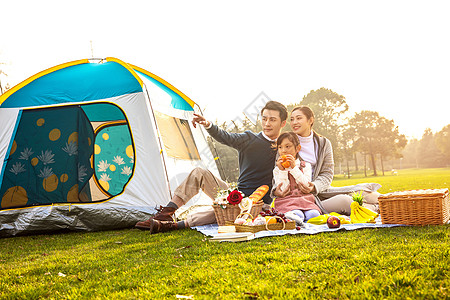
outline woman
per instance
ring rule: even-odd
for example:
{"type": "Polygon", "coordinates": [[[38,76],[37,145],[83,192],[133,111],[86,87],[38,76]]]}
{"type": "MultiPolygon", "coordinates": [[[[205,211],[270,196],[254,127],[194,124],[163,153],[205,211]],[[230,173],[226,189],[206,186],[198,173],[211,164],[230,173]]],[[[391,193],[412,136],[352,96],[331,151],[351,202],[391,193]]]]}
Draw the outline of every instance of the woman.
{"type": "MultiPolygon", "coordinates": [[[[305,194],[312,193],[316,198],[316,203],[323,213],[336,212],[340,214],[350,215],[351,210],[350,205],[352,201],[352,197],[347,194],[336,195],[326,199],[320,196],[320,193],[328,189],[331,185],[334,173],[334,166],[332,146],[330,141],[326,138],[314,132],[312,128],[314,123],[314,114],[310,108],[305,106],[294,107],[291,113],[290,124],[293,132],[295,132],[299,138],[301,149],[299,153],[301,158],[312,165],[312,181],[305,185],[300,185],[301,192],[305,194]]],[[[274,197],[284,197],[289,194],[289,188],[285,190],[281,190],[281,186],[277,186],[273,192],[274,197]]]]}

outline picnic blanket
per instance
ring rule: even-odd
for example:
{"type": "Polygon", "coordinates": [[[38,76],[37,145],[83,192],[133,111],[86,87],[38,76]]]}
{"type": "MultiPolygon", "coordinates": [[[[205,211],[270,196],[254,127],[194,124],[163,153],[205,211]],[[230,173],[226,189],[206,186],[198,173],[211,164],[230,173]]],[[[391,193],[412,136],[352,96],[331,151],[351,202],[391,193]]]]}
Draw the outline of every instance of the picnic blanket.
{"type": "MultiPolygon", "coordinates": [[[[405,226],[407,225],[395,224],[382,224],[380,216],[376,219],[376,223],[369,223],[347,224],[342,224],[339,228],[331,229],[325,224],[323,225],[317,225],[305,223],[304,225],[305,227],[298,230],[294,229],[292,230],[288,230],[260,231],[255,234],[254,238],[259,238],[271,236],[280,236],[288,234],[292,235],[297,234],[314,234],[326,232],[332,232],[340,230],[353,230],[367,228],[380,228],[400,226],[405,226]]],[[[192,227],[198,231],[207,236],[214,236],[218,234],[218,224],[209,224],[207,225],[192,227]]]]}

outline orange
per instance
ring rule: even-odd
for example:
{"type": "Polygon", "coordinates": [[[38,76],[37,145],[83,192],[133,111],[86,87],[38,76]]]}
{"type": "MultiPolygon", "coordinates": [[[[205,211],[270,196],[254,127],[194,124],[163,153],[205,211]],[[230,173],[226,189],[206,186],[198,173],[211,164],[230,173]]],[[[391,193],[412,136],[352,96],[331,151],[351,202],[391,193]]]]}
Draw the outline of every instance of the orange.
{"type": "Polygon", "coordinates": [[[277,218],[270,216],[266,216],[265,219],[266,219],[266,223],[269,224],[275,224],[277,222],[277,218]]]}
{"type": "Polygon", "coordinates": [[[290,163],[291,162],[287,161],[287,159],[286,155],[282,155],[281,157],[282,161],[281,165],[285,168],[289,168],[290,167],[290,163]]]}

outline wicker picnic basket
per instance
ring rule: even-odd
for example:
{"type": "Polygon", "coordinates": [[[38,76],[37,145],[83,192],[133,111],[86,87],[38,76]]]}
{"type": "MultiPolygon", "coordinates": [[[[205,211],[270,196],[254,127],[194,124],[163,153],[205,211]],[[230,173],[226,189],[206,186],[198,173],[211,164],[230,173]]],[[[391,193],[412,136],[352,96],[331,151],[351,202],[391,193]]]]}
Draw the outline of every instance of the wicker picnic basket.
{"type": "MultiPolygon", "coordinates": [[[[222,205],[223,204],[218,205],[214,204],[213,207],[216,219],[219,226],[224,226],[227,220],[228,221],[234,222],[236,218],[241,212],[241,211],[238,205],[232,205],[228,204],[222,205]]],[[[250,209],[250,214],[254,216],[259,214],[260,213],[262,209],[263,203],[259,203],[252,206],[251,211],[250,209]]]]}
{"type": "Polygon", "coordinates": [[[378,197],[382,224],[388,224],[423,225],[438,225],[447,223],[450,215],[449,191],[446,187],[445,189],[412,190],[395,192],[382,195],[378,197]]]}

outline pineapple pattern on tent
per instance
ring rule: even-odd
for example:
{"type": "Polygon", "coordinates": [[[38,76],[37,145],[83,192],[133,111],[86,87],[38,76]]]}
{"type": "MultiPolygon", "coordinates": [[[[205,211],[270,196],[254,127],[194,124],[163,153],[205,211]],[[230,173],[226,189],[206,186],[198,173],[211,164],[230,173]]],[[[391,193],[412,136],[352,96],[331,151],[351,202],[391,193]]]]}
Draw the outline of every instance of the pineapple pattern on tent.
{"type": "Polygon", "coordinates": [[[23,111],[10,151],[3,181],[0,190],[2,209],[8,208],[61,203],[91,202],[88,182],[94,173],[91,167],[90,160],[93,153],[93,147],[92,143],[94,135],[91,124],[80,107],[74,106],[65,108],[39,109],[23,111]]]}

